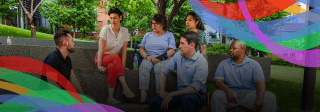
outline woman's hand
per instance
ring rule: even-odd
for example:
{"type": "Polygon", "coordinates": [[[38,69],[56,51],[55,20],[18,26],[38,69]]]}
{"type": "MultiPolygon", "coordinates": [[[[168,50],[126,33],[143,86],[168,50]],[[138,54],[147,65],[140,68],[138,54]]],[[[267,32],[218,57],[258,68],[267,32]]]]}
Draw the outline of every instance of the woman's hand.
{"type": "Polygon", "coordinates": [[[107,69],[107,68],[102,66],[98,66],[98,68],[101,73],[105,73],[107,69]]]}
{"type": "Polygon", "coordinates": [[[149,55],[146,59],[151,62],[153,61],[151,60],[155,58],[154,57],[149,55]]]}
{"type": "Polygon", "coordinates": [[[103,52],[107,52],[112,50],[114,47],[110,48],[111,49],[104,48],[103,52]]]}
{"type": "Polygon", "coordinates": [[[156,59],[152,59],[152,62],[155,64],[159,62],[160,62],[160,60],[155,58],[156,59]]]}

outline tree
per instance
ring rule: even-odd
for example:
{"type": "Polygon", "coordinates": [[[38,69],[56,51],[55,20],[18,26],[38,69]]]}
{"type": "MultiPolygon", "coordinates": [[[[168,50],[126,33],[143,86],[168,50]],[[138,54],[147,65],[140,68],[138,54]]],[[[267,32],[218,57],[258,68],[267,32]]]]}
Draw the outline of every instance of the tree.
{"type": "Polygon", "coordinates": [[[153,16],[153,15],[157,13],[156,8],[155,8],[150,0],[120,0],[122,1],[116,0],[108,0],[112,3],[105,3],[106,8],[107,6],[106,10],[110,10],[110,8],[115,7],[119,8],[124,14],[123,15],[123,21],[121,22],[121,26],[126,27],[131,35],[131,49],[133,41],[132,36],[136,35],[138,31],[141,32],[145,32],[152,31],[151,26],[151,20],[153,16]]]}
{"type": "Polygon", "coordinates": [[[75,33],[76,29],[80,30],[82,34],[86,35],[90,32],[96,31],[97,24],[96,23],[98,22],[97,17],[97,6],[99,5],[100,1],[101,0],[50,0],[50,2],[45,1],[43,5],[39,9],[42,17],[48,18],[48,19],[51,24],[58,25],[68,25],[72,27],[73,31],[73,37],[75,37],[75,33]]]}
{"type": "Polygon", "coordinates": [[[34,0],[31,0],[31,8],[30,6],[31,11],[30,12],[28,11],[27,10],[23,5],[24,4],[20,1],[22,0],[18,0],[20,5],[22,8],[24,12],[27,16],[28,20],[28,24],[32,25],[31,26],[31,38],[34,38],[35,40],[36,36],[36,27],[34,26],[33,17],[34,14],[38,8],[44,1],[45,0],[41,0],[41,2],[37,4],[38,5],[34,8],[33,9],[33,4],[34,0]]]}
{"type": "MultiPolygon", "coordinates": [[[[168,31],[172,32],[174,34],[176,42],[177,48],[179,44],[180,34],[188,30],[188,28],[186,26],[186,21],[187,15],[188,13],[193,11],[192,7],[190,6],[188,2],[184,2],[173,18],[171,24],[168,28],[168,31]]],[[[173,9],[174,5],[174,2],[172,1],[168,1],[167,6],[166,17],[168,17],[171,13],[173,9]]]]}
{"type": "MultiPolygon", "coordinates": [[[[14,1],[16,0],[0,0],[0,21],[1,19],[2,18],[11,20],[12,18],[13,17],[17,15],[18,14],[17,10],[17,6],[20,4],[14,1]]],[[[0,22],[1,24],[1,20],[0,22]]]]}
{"type": "MultiPolygon", "coordinates": [[[[173,0],[173,3],[174,5],[167,19],[168,21],[168,27],[170,27],[171,21],[172,23],[173,18],[175,15],[179,10],[182,5],[186,0],[180,0],[178,3],[178,0],[173,0]]],[[[168,1],[171,1],[169,0],[162,0],[154,1],[156,0],[151,0],[154,5],[158,11],[158,13],[166,14],[167,5],[166,5],[168,1]]]]}

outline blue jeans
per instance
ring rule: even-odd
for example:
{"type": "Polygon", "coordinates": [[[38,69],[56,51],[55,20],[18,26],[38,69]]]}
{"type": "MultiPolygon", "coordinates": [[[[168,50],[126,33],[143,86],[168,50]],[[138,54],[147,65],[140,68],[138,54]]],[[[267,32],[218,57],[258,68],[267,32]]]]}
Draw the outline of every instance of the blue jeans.
{"type": "MultiPolygon", "coordinates": [[[[183,112],[193,112],[197,109],[201,108],[205,102],[204,95],[200,93],[188,93],[181,96],[171,98],[173,99],[169,102],[168,107],[168,111],[172,110],[176,108],[181,107],[183,112]]],[[[165,111],[159,108],[161,108],[161,104],[163,100],[160,96],[156,96],[158,97],[155,97],[149,101],[149,106],[152,112],[163,112],[165,111]]]]}

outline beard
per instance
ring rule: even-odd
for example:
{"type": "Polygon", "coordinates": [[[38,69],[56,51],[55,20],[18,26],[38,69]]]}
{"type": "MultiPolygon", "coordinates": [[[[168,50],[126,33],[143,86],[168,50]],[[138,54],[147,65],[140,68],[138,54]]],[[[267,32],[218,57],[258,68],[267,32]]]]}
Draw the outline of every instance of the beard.
{"type": "Polygon", "coordinates": [[[75,50],[75,48],[67,48],[67,50],[71,53],[73,53],[75,50]]]}

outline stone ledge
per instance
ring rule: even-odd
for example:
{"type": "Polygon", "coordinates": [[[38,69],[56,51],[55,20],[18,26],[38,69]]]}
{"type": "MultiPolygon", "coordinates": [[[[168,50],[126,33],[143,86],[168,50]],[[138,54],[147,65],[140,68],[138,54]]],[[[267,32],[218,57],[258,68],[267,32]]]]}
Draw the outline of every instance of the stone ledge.
{"type": "MultiPolygon", "coordinates": [[[[106,104],[114,107],[115,107],[122,110],[126,112],[151,112],[151,111],[148,104],[138,104],[126,103],[122,103],[120,104],[106,104]]],[[[195,112],[210,112],[211,109],[207,106],[205,106],[201,107],[202,108],[196,110],[195,112]]],[[[177,108],[175,109],[168,112],[182,112],[181,109],[182,108],[177,108]]]]}

